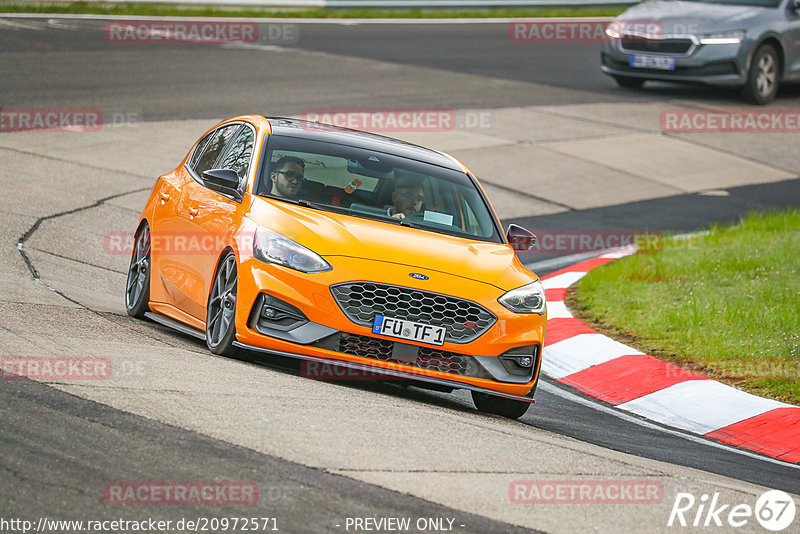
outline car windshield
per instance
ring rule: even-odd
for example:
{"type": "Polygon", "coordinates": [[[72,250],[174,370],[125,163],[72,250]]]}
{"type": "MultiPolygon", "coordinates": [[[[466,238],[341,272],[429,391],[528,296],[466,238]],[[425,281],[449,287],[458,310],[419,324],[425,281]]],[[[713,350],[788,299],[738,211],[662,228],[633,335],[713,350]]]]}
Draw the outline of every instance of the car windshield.
{"type": "Polygon", "coordinates": [[[278,198],[323,210],[441,233],[485,241],[502,242],[497,225],[484,197],[467,174],[392,154],[332,143],[286,136],[273,135],[269,137],[265,162],[256,186],[256,194],[278,198]]]}
{"type": "Polygon", "coordinates": [[[780,3],[780,0],[684,0],[692,2],[716,4],[731,5],[752,6],[772,8],[778,7],[780,3]]]}

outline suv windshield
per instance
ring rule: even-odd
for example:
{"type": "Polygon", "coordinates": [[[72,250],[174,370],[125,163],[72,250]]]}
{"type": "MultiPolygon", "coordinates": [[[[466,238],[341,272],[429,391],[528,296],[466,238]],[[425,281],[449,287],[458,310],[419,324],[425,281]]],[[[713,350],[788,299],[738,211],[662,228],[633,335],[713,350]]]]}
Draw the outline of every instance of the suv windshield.
{"type": "Polygon", "coordinates": [[[284,136],[273,135],[269,137],[265,162],[255,190],[256,194],[291,201],[319,209],[452,235],[492,242],[501,242],[496,223],[483,196],[467,174],[387,153],[331,143],[284,136]]]}

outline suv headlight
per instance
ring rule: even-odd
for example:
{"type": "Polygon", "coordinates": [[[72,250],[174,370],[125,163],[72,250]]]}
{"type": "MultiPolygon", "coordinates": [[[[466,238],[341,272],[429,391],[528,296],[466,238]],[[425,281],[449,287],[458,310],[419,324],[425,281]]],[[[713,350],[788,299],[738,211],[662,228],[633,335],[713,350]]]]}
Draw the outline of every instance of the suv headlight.
{"type": "Polygon", "coordinates": [[[721,32],[706,34],[700,36],[700,44],[704,45],[723,44],[739,44],[744,39],[746,32],[745,30],[736,30],[734,31],[721,32]]]}
{"type": "Polygon", "coordinates": [[[614,20],[606,27],[604,32],[606,36],[615,39],[619,39],[621,36],[621,26],[620,21],[614,20]]]}
{"type": "Polygon", "coordinates": [[[305,273],[322,272],[331,270],[332,266],[316,253],[280,234],[259,226],[254,234],[253,251],[254,257],[266,263],[276,263],[305,273]]]}
{"type": "Polygon", "coordinates": [[[498,299],[498,302],[511,311],[517,313],[531,313],[544,314],[546,309],[545,298],[545,292],[542,283],[538,280],[516,289],[510,290],[498,299]]]}

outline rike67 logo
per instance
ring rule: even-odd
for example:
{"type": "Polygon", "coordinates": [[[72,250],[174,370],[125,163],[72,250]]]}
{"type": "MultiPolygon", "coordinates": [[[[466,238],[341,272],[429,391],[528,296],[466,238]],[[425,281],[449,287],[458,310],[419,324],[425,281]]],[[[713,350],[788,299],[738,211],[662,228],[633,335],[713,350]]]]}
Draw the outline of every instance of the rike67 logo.
{"type": "Polygon", "coordinates": [[[754,508],[744,503],[734,505],[722,502],[719,493],[715,493],[709,498],[709,494],[704,494],[698,499],[690,493],[678,493],[668,520],[667,526],[694,527],[715,527],[737,528],[747,525],[753,517],[765,529],[775,532],[781,531],[793,524],[797,507],[791,496],[781,490],[769,490],[757,498],[754,508]]]}

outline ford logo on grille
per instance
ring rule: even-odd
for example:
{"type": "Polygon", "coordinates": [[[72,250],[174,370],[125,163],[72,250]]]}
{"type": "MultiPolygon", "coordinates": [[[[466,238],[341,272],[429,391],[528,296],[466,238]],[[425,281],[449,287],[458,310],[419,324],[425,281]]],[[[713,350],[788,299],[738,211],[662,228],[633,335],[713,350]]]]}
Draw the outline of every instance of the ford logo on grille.
{"type": "Polygon", "coordinates": [[[429,277],[423,274],[419,273],[409,273],[409,276],[415,279],[420,280],[427,280],[430,278],[429,277]]]}

